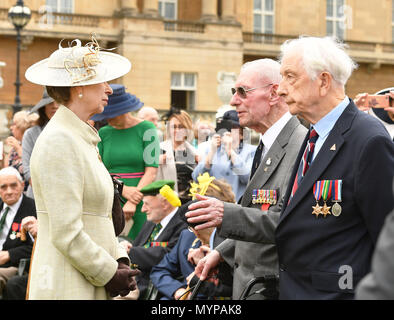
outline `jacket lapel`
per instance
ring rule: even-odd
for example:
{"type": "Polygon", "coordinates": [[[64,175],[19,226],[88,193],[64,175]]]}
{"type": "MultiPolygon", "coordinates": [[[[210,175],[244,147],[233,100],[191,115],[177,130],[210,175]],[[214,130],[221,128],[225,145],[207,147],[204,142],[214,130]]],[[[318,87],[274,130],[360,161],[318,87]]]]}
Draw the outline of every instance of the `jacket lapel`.
{"type": "MultiPolygon", "coordinates": [[[[346,108],[329,134],[327,138],[315,159],[313,161],[289,205],[285,208],[280,217],[279,224],[280,224],[307,194],[312,188],[315,182],[319,180],[320,177],[336,156],[342,147],[345,141],[343,134],[349,129],[356,114],[356,110],[352,101],[346,108]],[[333,145],[335,145],[335,150],[334,150],[333,145]]],[[[295,173],[298,167],[300,160],[305,148],[308,138],[307,136],[298,156],[286,194],[285,203],[287,203],[289,198],[290,193],[295,177],[295,173]]]]}
{"type": "Polygon", "coordinates": [[[286,149],[285,148],[291,135],[295,129],[299,125],[299,121],[294,117],[292,117],[281,131],[266,155],[262,160],[254,175],[248,184],[243,196],[242,200],[241,205],[246,207],[251,204],[253,189],[258,189],[263,187],[267,182],[275,171],[277,167],[286,153],[286,149]]]}
{"type": "Polygon", "coordinates": [[[140,234],[144,235],[143,236],[141,239],[141,241],[139,242],[136,241],[136,246],[141,246],[145,244],[147,244],[146,243],[150,237],[152,233],[155,226],[155,225],[153,222],[149,221],[146,222],[150,224],[146,226],[146,230],[144,230],[144,228],[141,229],[140,234]]]}
{"type": "Polygon", "coordinates": [[[174,227],[175,222],[176,223],[179,216],[177,211],[162,231],[157,239],[157,241],[161,241],[163,239],[168,239],[169,235],[171,235],[174,227]]]}

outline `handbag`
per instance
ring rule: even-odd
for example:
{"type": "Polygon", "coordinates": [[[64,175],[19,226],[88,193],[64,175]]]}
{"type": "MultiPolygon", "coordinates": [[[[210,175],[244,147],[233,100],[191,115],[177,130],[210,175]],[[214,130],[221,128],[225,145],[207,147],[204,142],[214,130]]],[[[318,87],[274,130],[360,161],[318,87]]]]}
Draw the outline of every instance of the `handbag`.
{"type": "Polygon", "coordinates": [[[121,203],[125,204],[125,202],[122,198],[121,196],[123,188],[124,182],[118,179],[116,175],[111,175],[114,187],[114,195],[112,211],[112,218],[116,236],[119,236],[120,234],[123,230],[125,226],[125,220],[124,213],[122,208],[121,203]]]}

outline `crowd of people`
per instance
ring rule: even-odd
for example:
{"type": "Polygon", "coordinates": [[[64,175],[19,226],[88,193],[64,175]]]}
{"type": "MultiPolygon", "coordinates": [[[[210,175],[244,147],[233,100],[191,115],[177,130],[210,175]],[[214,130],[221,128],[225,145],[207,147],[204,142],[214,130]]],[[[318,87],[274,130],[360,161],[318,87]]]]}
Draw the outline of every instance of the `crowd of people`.
{"type": "Polygon", "coordinates": [[[253,299],[317,299],[394,298],[394,280],[389,271],[394,262],[389,256],[394,243],[392,234],[394,209],[393,181],[394,177],[394,87],[376,93],[387,97],[388,105],[380,106],[369,99],[371,94],[361,93],[352,100],[346,95],[344,86],[357,66],[344,50],[342,44],[330,38],[301,37],[282,44],[280,60],[261,59],[243,64],[232,91],[231,109],[218,116],[214,124],[200,119],[194,122],[187,111],[173,107],[162,116],[123,85],[107,83],[128,74],[132,66],[127,59],[115,53],[101,51],[95,38],[84,46],[77,39],[66,48],[59,47],[50,57],[30,67],[26,73],[27,80],[44,87],[42,99],[29,111],[15,113],[10,127],[12,135],[6,139],[0,178],[0,298],[5,299],[114,299],[118,300],[253,299]],[[114,180],[121,181],[120,198],[124,217],[121,232],[115,228],[114,180]],[[259,145],[251,144],[249,130],[254,130],[259,136],[259,145]]]}

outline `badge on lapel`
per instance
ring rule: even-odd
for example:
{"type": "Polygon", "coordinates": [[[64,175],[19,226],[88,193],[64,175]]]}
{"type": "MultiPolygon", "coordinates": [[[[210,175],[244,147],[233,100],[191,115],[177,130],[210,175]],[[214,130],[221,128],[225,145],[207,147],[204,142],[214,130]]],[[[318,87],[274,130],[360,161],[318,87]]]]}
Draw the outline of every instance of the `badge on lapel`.
{"type": "Polygon", "coordinates": [[[323,215],[326,218],[328,214],[337,217],[341,214],[342,209],[339,203],[343,200],[341,199],[342,187],[342,180],[320,180],[315,183],[313,187],[313,191],[314,197],[316,201],[316,205],[311,207],[313,208],[312,214],[316,216],[316,219],[319,215],[323,215]],[[330,198],[333,203],[332,207],[327,205],[327,202],[330,198]],[[320,199],[322,199],[324,204],[323,206],[320,206],[320,199]],[[332,212],[329,210],[332,209],[332,212]]]}

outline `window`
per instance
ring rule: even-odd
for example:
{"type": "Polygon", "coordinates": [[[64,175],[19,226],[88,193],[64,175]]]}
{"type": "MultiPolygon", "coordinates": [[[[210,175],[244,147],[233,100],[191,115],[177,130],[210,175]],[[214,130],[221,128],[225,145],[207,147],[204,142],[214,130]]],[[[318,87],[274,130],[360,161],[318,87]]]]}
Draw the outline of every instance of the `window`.
{"type": "Polygon", "coordinates": [[[345,5],[344,0],[327,0],[326,5],[326,31],[327,35],[336,37],[342,40],[344,39],[344,33],[346,25],[345,20],[346,20],[345,11],[345,5]]]}
{"type": "Polygon", "coordinates": [[[171,75],[171,105],[182,109],[194,110],[196,103],[196,89],[197,75],[194,73],[189,73],[173,72],[171,75]]]}
{"type": "Polygon", "coordinates": [[[261,33],[274,34],[274,0],[254,0],[253,21],[253,31],[256,33],[261,33]]]}
{"type": "Polygon", "coordinates": [[[73,13],[73,0],[46,0],[46,5],[52,9],[52,12],[63,13],[73,13]]]}
{"type": "Polygon", "coordinates": [[[169,20],[176,20],[177,18],[177,0],[159,0],[158,5],[159,3],[159,9],[158,7],[159,13],[164,19],[169,20]]]}

